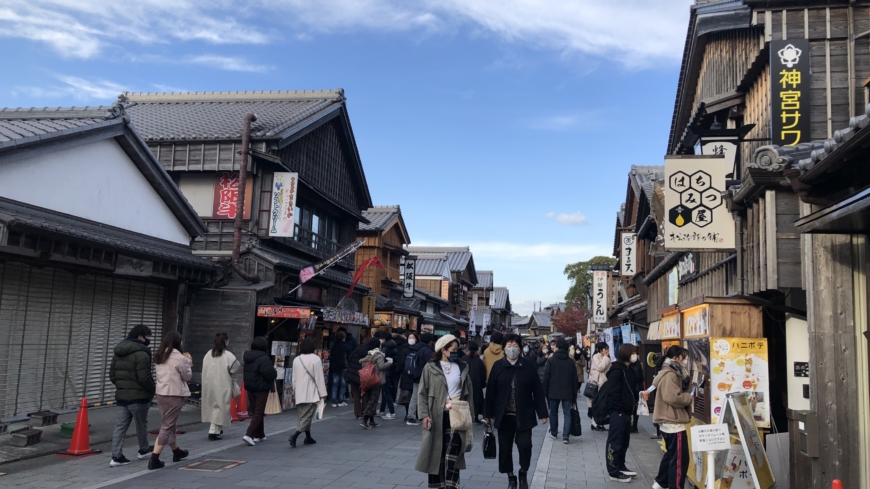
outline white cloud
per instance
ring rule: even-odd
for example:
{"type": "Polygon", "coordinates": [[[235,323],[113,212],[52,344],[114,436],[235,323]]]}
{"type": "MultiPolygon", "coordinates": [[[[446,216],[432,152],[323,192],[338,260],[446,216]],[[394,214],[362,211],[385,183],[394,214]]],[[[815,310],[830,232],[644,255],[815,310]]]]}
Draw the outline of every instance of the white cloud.
{"type": "Polygon", "coordinates": [[[190,62],[201,65],[228,71],[232,71],[261,73],[273,70],[274,66],[261,65],[250,63],[243,58],[217,55],[200,55],[189,59],[190,62]]]}
{"type": "Polygon", "coordinates": [[[33,86],[16,87],[16,91],[22,92],[33,97],[48,98],[71,98],[81,102],[94,101],[103,104],[108,104],[113,102],[119,94],[129,89],[125,86],[111,81],[99,79],[87,79],[79,77],[66,75],[56,75],[55,77],[61,84],[56,83],[41,87],[33,86]]]}
{"type": "Polygon", "coordinates": [[[204,42],[214,44],[264,44],[283,37],[309,40],[311,35],[350,32],[362,29],[381,32],[404,32],[420,35],[452,35],[464,28],[473,36],[491,36],[508,43],[558,51],[568,60],[576,54],[615,58],[629,66],[649,66],[662,59],[677,60],[681,54],[691,0],[574,0],[421,0],[414,2],[395,0],[259,0],[243,6],[229,0],[138,0],[132,3],[113,0],[6,0],[0,11],[0,36],[23,38],[46,44],[64,56],[86,58],[94,57],[111,46],[122,43],[161,44],[175,40],[204,42]]]}
{"type": "Polygon", "coordinates": [[[568,225],[585,225],[589,224],[588,220],[582,213],[578,212],[572,214],[568,214],[551,212],[546,215],[547,218],[554,219],[558,222],[568,225]]]}

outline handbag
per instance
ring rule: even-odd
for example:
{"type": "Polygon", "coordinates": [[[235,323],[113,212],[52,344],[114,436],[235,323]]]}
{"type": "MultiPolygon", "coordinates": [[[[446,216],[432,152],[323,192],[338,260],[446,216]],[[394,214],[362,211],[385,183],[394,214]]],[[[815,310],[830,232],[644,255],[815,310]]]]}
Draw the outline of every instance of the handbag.
{"type": "Polygon", "coordinates": [[[571,422],[570,429],[570,436],[582,436],[582,426],[580,414],[578,408],[576,401],[575,401],[571,409],[570,413],[571,417],[570,422],[571,422]]]}
{"type": "Polygon", "coordinates": [[[467,401],[448,399],[448,405],[450,406],[448,410],[451,428],[455,431],[470,431],[472,428],[472,418],[469,404],[467,401]]]}
{"type": "Polygon", "coordinates": [[[360,389],[361,393],[364,393],[374,386],[382,384],[376,365],[373,363],[369,363],[359,371],[360,385],[360,389]]]}
{"type": "Polygon", "coordinates": [[[496,438],[493,432],[492,425],[487,422],[486,426],[482,445],[483,447],[483,451],[484,459],[497,459],[497,445],[496,438]]]}
{"type": "MultiPolygon", "coordinates": [[[[317,403],[317,407],[315,417],[318,420],[322,420],[325,407],[325,402],[323,398],[320,398],[317,403]]],[[[300,360],[304,371],[306,372],[314,384],[316,389],[317,385],[316,380],[314,376],[308,369],[306,365],[300,360]]]]}
{"type": "Polygon", "coordinates": [[[273,390],[269,392],[266,404],[265,411],[265,415],[275,415],[280,414],[283,412],[277,389],[276,383],[273,382],[273,390]]]}
{"type": "Polygon", "coordinates": [[[228,374],[230,378],[231,382],[231,397],[234,398],[241,396],[241,390],[240,386],[233,377],[231,372],[232,368],[237,362],[237,360],[234,360],[233,364],[227,367],[228,374]]]}
{"type": "Polygon", "coordinates": [[[584,396],[590,399],[594,399],[598,393],[599,387],[596,383],[591,382],[587,382],[583,394],[584,396]]]}

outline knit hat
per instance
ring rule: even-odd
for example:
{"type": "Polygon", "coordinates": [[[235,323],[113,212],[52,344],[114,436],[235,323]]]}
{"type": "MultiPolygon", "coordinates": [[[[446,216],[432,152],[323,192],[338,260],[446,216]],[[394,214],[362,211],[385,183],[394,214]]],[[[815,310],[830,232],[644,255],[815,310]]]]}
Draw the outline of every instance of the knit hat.
{"type": "Polygon", "coordinates": [[[456,337],[450,334],[441,337],[436,343],[435,348],[435,353],[439,352],[450,344],[454,341],[458,341],[456,337]]]}

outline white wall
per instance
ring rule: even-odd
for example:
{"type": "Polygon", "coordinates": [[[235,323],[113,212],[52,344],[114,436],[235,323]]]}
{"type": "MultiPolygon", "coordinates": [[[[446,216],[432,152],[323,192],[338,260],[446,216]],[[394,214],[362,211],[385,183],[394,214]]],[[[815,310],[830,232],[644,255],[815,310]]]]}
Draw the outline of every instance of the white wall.
{"type": "Polygon", "coordinates": [[[179,188],[185,196],[199,216],[205,218],[211,218],[214,210],[214,197],[215,173],[210,172],[206,173],[186,173],[182,174],[179,182],[179,188]]]}
{"type": "MultiPolygon", "coordinates": [[[[810,362],[808,325],[806,320],[790,317],[786,320],[787,375],[788,407],[793,410],[810,410],[810,400],[803,397],[803,385],[809,385],[809,377],[794,377],[794,362],[810,362]]],[[[814,365],[810,365],[811,370],[814,365]]]]}
{"type": "Polygon", "coordinates": [[[189,244],[190,236],[165,203],[113,138],[57,152],[0,164],[0,196],[44,208],[185,245],[189,244]]]}

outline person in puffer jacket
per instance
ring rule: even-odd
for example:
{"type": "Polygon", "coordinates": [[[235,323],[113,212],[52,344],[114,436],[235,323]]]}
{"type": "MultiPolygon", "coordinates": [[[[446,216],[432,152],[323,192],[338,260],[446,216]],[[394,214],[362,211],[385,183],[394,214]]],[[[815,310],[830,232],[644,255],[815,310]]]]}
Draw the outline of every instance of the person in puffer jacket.
{"type": "Polygon", "coordinates": [[[268,399],[269,392],[273,390],[277,374],[274,365],[268,352],[268,342],[265,337],[258,336],[253,339],[250,350],[244,353],[244,387],[247,392],[249,413],[251,417],[251,422],[243,439],[248,445],[253,446],[260,441],[265,441],[264,420],[266,403],[268,399]]]}
{"type": "Polygon", "coordinates": [[[654,407],[653,422],[659,424],[665,442],[667,451],[662,458],[654,486],[659,488],[682,487],[685,481],[689,460],[689,452],[687,427],[691,420],[690,408],[695,400],[692,395],[684,386],[690,375],[686,366],[688,351],[684,348],[674,344],[657,363],[661,369],[652,384],[656,386],[657,400],[654,407]]]}
{"type": "Polygon", "coordinates": [[[370,429],[381,425],[374,420],[376,410],[383,384],[387,375],[388,370],[392,367],[392,362],[389,361],[380,350],[381,344],[381,339],[377,338],[373,338],[364,346],[368,349],[368,355],[360,360],[361,367],[360,372],[372,363],[380,378],[380,383],[370,387],[363,392],[361,389],[361,404],[363,408],[363,420],[359,425],[365,429],[370,429]]]}
{"type": "Polygon", "coordinates": [[[131,463],[123,454],[123,444],[130,424],[135,420],[139,445],[138,458],[143,459],[150,457],[152,447],[148,444],[147,417],[151,401],[154,397],[156,388],[152,373],[152,355],[149,347],[152,333],[148,326],[138,325],[132,328],[126,339],[120,342],[115,348],[109,374],[110,379],[116,388],[116,399],[118,418],[113,434],[111,467],[126,465],[131,463]]]}
{"type": "Polygon", "coordinates": [[[382,383],[380,408],[377,413],[382,419],[389,420],[396,420],[395,407],[393,397],[395,373],[399,368],[397,362],[398,353],[396,343],[391,336],[385,336],[381,349],[385,357],[389,361],[389,366],[387,371],[382,372],[382,383]]]}

